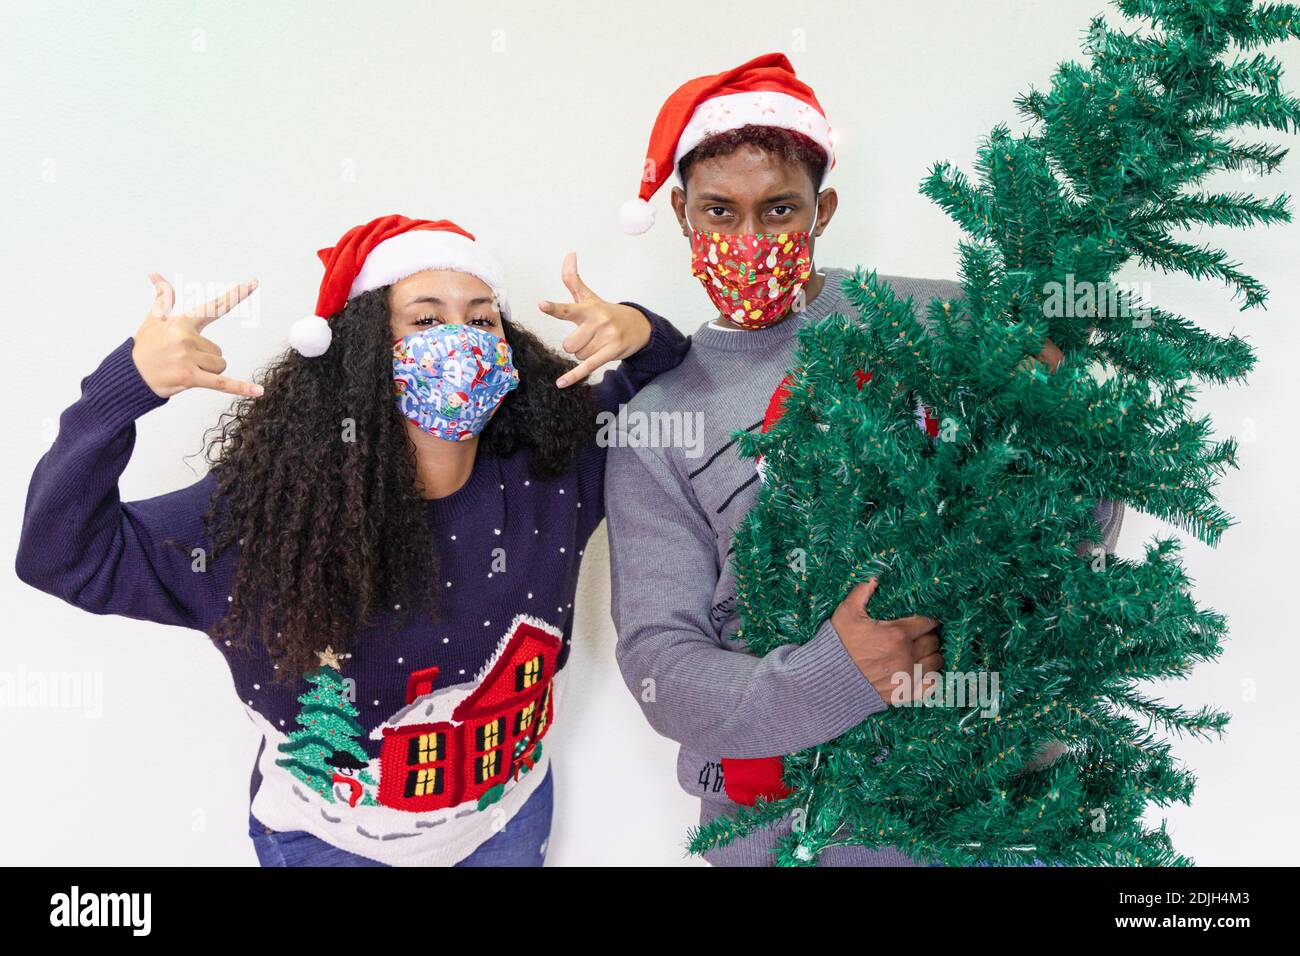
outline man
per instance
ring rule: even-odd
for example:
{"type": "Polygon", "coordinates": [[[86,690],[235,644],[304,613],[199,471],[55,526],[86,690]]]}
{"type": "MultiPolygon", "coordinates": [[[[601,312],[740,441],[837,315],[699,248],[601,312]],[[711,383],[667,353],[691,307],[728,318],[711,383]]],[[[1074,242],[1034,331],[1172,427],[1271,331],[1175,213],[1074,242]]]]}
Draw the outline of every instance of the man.
{"type": "MultiPolygon", "coordinates": [[[[640,197],[623,206],[623,225],[628,231],[643,232],[653,221],[647,201],[675,169],[680,179],[671,200],[682,234],[692,241],[692,268],[713,301],[718,317],[695,333],[687,360],[642,391],[628,411],[696,414],[703,426],[703,453],[690,458],[681,447],[638,447],[625,433],[608,453],[606,486],[618,659],[624,678],[655,730],[680,742],[678,782],[701,799],[701,822],[780,789],[780,755],[825,743],[888,706],[894,673],[910,673],[917,661],[927,673],[943,667],[935,621],[919,615],[894,621],[874,621],[867,606],[875,582],[861,582],[809,642],[756,657],[730,635],[738,625],[729,557],[733,530],[755,500],[759,478],[754,462],[738,457],[731,435],[761,427],[769,401],[794,359],[796,329],[834,313],[855,314],[841,290],[845,270],[816,271],[812,247],[836,214],[837,193],[821,184],[834,160],[830,129],[811,89],[798,80],[784,55],[768,54],[727,72],[690,81],[668,99],[654,127],[640,197]]],[[[713,864],[766,865],[788,823],[707,853],[713,864]]],[[[902,852],[857,848],[827,849],[818,862],[834,865],[909,864],[902,852]]],[[[961,293],[955,282],[892,277],[895,293],[924,302],[961,293]]]]}
{"type": "MultiPolygon", "coordinates": [[[[874,621],[867,606],[877,582],[858,583],[808,644],[784,646],[759,659],[732,635],[738,625],[730,557],[733,530],[755,501],[760,475],[754,462],[739,458],[731,435],[760,428],[781,410],[778,387],[794,359],[797,329],[834,313],[857,314],[841,290],[845,270],[816,270],[812,248],[838,209],[837,193],[821,183],[834,162],[832,135],[816,97],[781,54],[766,54],[730,71],[686,82],[665,102],[652,133],[640,194],[621,210],[625,230],[643,233],[654,221],[648,201],[675,171],[672,205],[683,235],[691,241],[692,271],[702,281],[718,316],[696,332],[684,363],[643,389],[628,409],[628,423],[658,412],[698,416],[703,428],[703,447],[648,447],[624,431],[607,454],[606,492],[619,668],[654,729],[681,743],[677,769],[680,785],[701,799],[700,822],[782,792],[780,756],[829,741],[892,703],[912,699],[895,688],[894,674],[910,675],[917,662],[926,674],[943,668],[936,622],[920,615],[893,621],[874,621]]],[[[771,865],[774,845],[790,826],[788,822],[705,854],[715,865],[771,865]]],[[[893,849],[834,847],[818,856],[821,865],[914,865],[911,859],[893,849]]],[[[897,296],[921,303],[958,298],[962,289],[956,282],[884,276],[897,296]]],[[[1105,501],[1096,509],[1109,551],[1114,545],[1123,508],[1105,501]]],[[[1038,358],[1054,370],[1063,354],[1049,341],[1038,358]]]]}

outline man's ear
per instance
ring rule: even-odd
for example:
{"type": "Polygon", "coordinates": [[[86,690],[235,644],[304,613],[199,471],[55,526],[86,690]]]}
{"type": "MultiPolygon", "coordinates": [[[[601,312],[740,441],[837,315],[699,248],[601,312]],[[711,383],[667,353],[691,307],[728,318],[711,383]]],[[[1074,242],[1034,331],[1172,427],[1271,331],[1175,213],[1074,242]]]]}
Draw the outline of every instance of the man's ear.
{"type": "Polygon", "coordinates": [[[684,190],[679,186],[673,186],[671,196],[671,205],[678,221],[683,236],[689,237],[690,231],[686,219],[686,208],[685,206],[686,198],[684,190]]]}
{"type": "Polygon", "coordinates": [[[827,188],[818,194],[817,217],[812,234],[814,238],[821,235],[830,221],[838,207],[838,196],[835,188],[827,188]]]}

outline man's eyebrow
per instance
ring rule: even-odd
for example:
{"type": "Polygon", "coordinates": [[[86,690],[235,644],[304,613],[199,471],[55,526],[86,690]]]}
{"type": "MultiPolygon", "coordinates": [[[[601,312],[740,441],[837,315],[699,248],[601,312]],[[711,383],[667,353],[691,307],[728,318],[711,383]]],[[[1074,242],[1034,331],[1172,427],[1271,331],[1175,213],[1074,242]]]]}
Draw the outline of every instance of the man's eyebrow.
{"type": "Polygon", "coordinates": [[[768,197],[763,200],[764,205],[777,202],[788,202],[792,200],[799,200],[803,198],[801,193],[792,191],[783,193],[768,197]]]}
{"type": "Polygon", "coordinates": [[[714,202],[730,203],[734,201],[731,197],[713,193],[702,193],[697,195],[698,200],[714,202]]]}

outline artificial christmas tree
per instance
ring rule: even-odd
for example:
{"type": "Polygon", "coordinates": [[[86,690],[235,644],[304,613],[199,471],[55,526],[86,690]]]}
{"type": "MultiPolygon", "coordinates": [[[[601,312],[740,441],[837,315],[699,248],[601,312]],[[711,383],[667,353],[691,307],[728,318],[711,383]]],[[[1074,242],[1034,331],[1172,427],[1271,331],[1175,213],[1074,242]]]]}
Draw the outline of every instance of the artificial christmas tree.
{"type": "Polygon", "coordinates": [[[946,674],[920,706],[895,706],[821,747],[784,757],[785,793],[709,822],[691,835],[698,853],[791,814],[794,832],[779,848],[779,864],[807,864],[832,845],[896,846],[919,860],[958,864],[1183,864],[1165,832],[1142,824],[1147,806],[1190,801],[1195,779],[1174,760],[1160,732],[1215,734],[1228,718],[1215,708],[1189,712],[1152,698],[1143,681],[1179,676],[1219,654],[1226,621],[1195,603],[1173,539],[1153,542],[1137,562],[1105,554],[1093,512],[1098,500],[1122,501],[1215,545],[1231,520],[1214,502],[1215,481],[1235,460],[1235,443],[1213,440],[1210,421],[1195,412],[1196,383],[1241,381],[1255,360],[1242,338],[1213,335],[1114,279],[1125,264],[1223,281],[1252,308],[1268,293],[1222,251],[1174,237],[1174,231],[1202,224],[1241,227],[1289,220],[1287,199],[1192,190],[1217,171],[1272,172],[1287,152],[1277,145],[1241,142],[1230,131],[1243,125],[1293,131],[1300,125],[1300,103],[1281,92],[1279,63],[1255,48],[1300,34],[1300,7],[1236,0],[1116,0],[1116,8],[1148,25],[1126,33],[1097,18],[1087,32],[1088,65],[1063,64],[1048,90],[1019,98],[1027,132],[997,127],[980,149],[975,180],[938,163],[921,186],[968,234],[960,246],[962,299],[916,306],[860,271],[845,290],[859,312],[804,327],[780,417],[763,433],[738,435],[743,453],[764,460],[764,488],[736,535],[734,557],[743,637],[754,654],[810,640],[856,582],[879,577],[868,613],[878,620],[922,613],[941,621],[946,674]],[[1050,339],[1065,355],[1055,372],[1033,359],[1050,339]],[[987,677],[995,678],[996,701],[969,698],[987,677]],[[918,402],[938,428],[916,428],[918,402]]]}
{"type": "Polygon", "coordinates": [[[367,769],[371,758],[357,740],[367,732],[356,719],[360,712],[346,695],[347,687],[341,675],[341,661],[330,647],[319,653],[320,666],[304,677],[314,688],[299,696],[298,701],[302,706],[296,720],[299,726],[278,749],[286,756],[276,761],[327,800],[334,802],[335,784],[342,785],[348,790],[345,796],[350,806],[378,804],[371,791],[377,783],[367,769]]]}

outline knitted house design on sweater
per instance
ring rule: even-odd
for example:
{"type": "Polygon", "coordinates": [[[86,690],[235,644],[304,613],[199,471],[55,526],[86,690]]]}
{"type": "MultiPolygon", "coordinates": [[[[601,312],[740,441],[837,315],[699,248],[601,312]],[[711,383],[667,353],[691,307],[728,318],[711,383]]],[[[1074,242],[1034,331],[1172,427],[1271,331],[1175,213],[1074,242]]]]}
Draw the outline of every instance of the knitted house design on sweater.
{"type": "Polygon", "coordinates": [[[409,674],[405,707],[371,732],[370,738],[381,741],[379,804],[401,810],[423,812],[449,807],[480,798],[487,791],[518,777],[519,771],[530,766],[535,747],[548,730],[553,718],[553,681],[562,644],[561,632],[540,620],[521,615],[515,618],[493,653],[472,681],[432,691],[440,669],[431,667],[409,674]]]}

